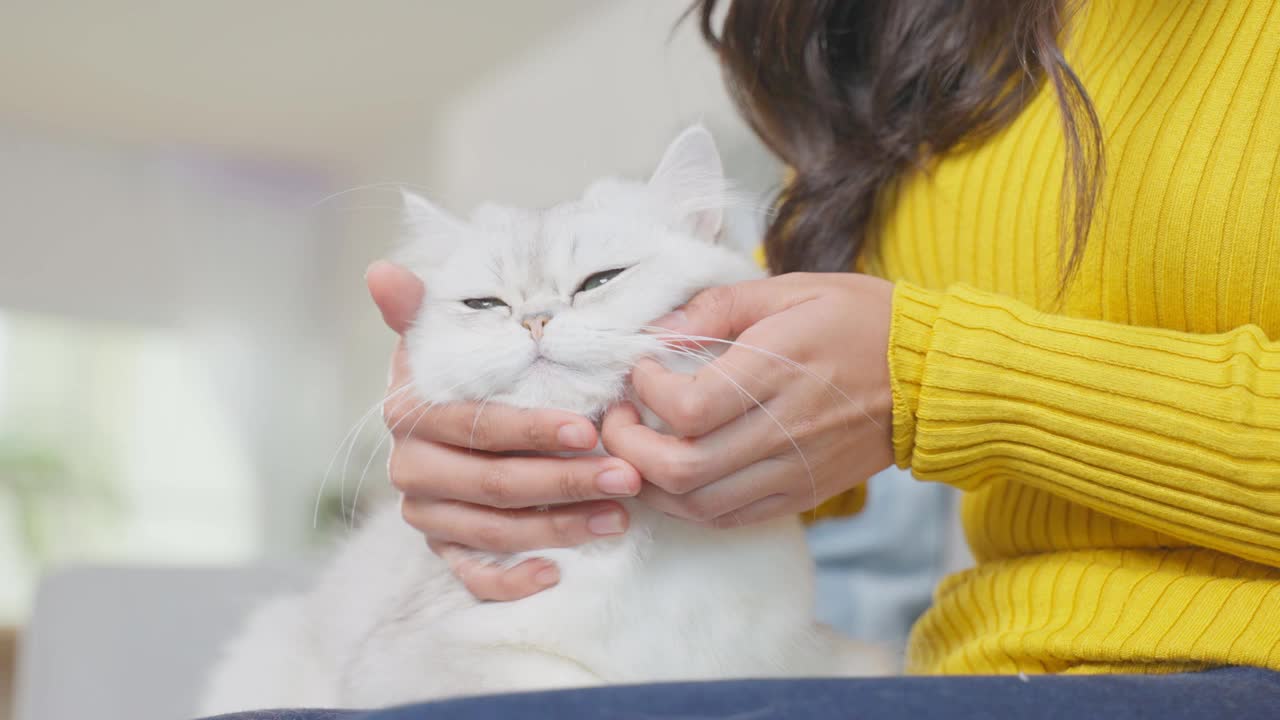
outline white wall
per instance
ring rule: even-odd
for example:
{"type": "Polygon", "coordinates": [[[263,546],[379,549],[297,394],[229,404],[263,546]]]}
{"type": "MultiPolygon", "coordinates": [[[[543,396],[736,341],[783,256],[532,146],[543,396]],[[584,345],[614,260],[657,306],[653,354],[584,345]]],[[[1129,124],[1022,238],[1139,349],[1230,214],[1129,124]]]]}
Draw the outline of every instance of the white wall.
{"type": "Polygon", "coordinates": [[[675,21],[689,4],[684,0],[618,0],[597,7],[459,95],[442,109],[429,145],[423,148],[430,170],[422,176],[442,202],[462,210],[486,200],[539,206],[572,197],[592,178],[608,173],[646,174],[652,168],[665,144],[685,125],[700,120],[716,132],[726,152],[730,174],[750,169],[759,151],[724,90],[718,65],[689,21],[672,31],[675,21]]]}

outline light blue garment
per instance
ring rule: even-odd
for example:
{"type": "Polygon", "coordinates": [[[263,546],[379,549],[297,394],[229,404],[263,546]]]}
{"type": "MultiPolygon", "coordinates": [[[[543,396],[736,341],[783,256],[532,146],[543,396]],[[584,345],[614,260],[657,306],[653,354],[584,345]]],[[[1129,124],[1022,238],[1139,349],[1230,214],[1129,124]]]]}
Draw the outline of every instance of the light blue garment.
{"type": "Polygon", "coordinates": [[[917,481],[906,472],[893,467],[870,479],[866,508],[856,516],[819,523],[809,530],[809,541],[817,566],[817,614],[821,620],[854,637],[899,648],[903,644],[912,624],[930,604],[933,590],[943,575],[956,568],[956,545],[962,542],[957,533],[958,492],[943,484],[917,481]]]}

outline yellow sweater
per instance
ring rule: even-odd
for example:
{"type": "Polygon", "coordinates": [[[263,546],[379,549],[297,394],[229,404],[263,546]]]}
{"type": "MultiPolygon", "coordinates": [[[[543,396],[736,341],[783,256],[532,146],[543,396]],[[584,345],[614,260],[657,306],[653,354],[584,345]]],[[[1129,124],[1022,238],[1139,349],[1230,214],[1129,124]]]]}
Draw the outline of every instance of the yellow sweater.
{"type": "Polygon", "coordinates": [[[978,567],[945,580],[912,635],[909,669],[929,673],[1168,671],[1232,663],[1280,668],[1280,309],[1280,3],[1263,0],[1093,0],[1077,15],[1068,56],[1092,95],[1104,128],[1108,175],[1080,274],[1062,306],[1055,306],[1062,145],[1057,107],[1046,91],[1004,132],[979,148],[941,160],[931,173],[907,177],[883,197],[880,254],[866,258],[866,270],[897,282],[890,353],[895,396],[894,441],[898,463],[918,477],[963,489],[962,520],[978,567]]]}

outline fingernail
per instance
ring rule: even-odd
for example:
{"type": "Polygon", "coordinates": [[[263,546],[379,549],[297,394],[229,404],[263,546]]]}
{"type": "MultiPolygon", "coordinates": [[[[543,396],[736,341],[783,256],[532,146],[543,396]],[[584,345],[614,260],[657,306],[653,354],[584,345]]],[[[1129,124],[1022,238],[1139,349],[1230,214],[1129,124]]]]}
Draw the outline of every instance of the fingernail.
{"type": "Polygon", "coordinates": [[[629,496],[635,494],[631,481],[630,475],[627,471],[616,468],[611,468],[597,475],[595,480],[597,488],[604,493],[617,496],[629,496]]]}
{"type": "Polygon", "coordinates": [[[593,448],[594,444],[591,431],[581,425],[569,424],[560,427],[557,432],[557,439],[564,446],[575,449],[581,449],[585,450],[593,448]]]}
{"type": "Polygon", "coordinates": [[[684,310],[675,310],[660,318],[652,324],[672,330],[682,330],[687,324],[687,316],[684,310]]]}
{"type": "Polygon", "coordinates": [[[603,536],[620,534],[625,530],[625,526],[621,513],[614,511],[607,511],[591,516],[588,520],[587,527],[593,534],[603,536]]]}
{"type": "Polygon", "coordinates": [[[550,565],[538,571],[534,576],[534,581],[540,586],[544,588],[550,587],[558,583],[560,576],[558,569],[555,565],[550,565]]]}

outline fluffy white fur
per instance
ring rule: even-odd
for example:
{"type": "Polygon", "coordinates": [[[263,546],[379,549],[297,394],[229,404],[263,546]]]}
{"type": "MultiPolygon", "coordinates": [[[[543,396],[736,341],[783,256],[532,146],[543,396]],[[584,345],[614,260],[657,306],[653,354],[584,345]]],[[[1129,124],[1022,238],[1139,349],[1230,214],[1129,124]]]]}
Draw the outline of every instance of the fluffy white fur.
{"type": "MultiPolygon", "coordinates": [[[[276,599],[253,614],[212,677],[202,710],[207,713],[274,707],[367,707],[466,694],[643,681],[868,673],[880,669],[873,655],[817,625],[813,617],[812,568],[801,526],[794,517],[732,530],[710,530],[672,519],[631,502],[632,525],[627,534],[577,548],[534,553],[558,562],[563,580],[554,588],[515,603],[477,603],[390,506],[357,531],[310,593],[276,599]]],[[[580,199],[541,212],[484,206],[463,223],[413,195],[405,196],[412,239],[400,259],[423,277],[429,292],[408,342],[417,395],[434,403],[475,399],[527,407],[556,407],[594,416],[626,393],[625,374],[637,359],[648,354],[686,371],[693,367],[640,328],[707,287],[757,277],[760,271],[747,258],[717,245],[726,188],[715,144],[706,130],[694,126],[674,141],[648,183],[608,179],[593,184],[580,199]],[[597,289],[575,293],[586,277],[621,267],[625,271],[597,289]],[[537,313],[551,317],[539,342],[519,320],[537,313]],[[464,299],[498,297],[507,307],[473,310],[464,299]]]]}

